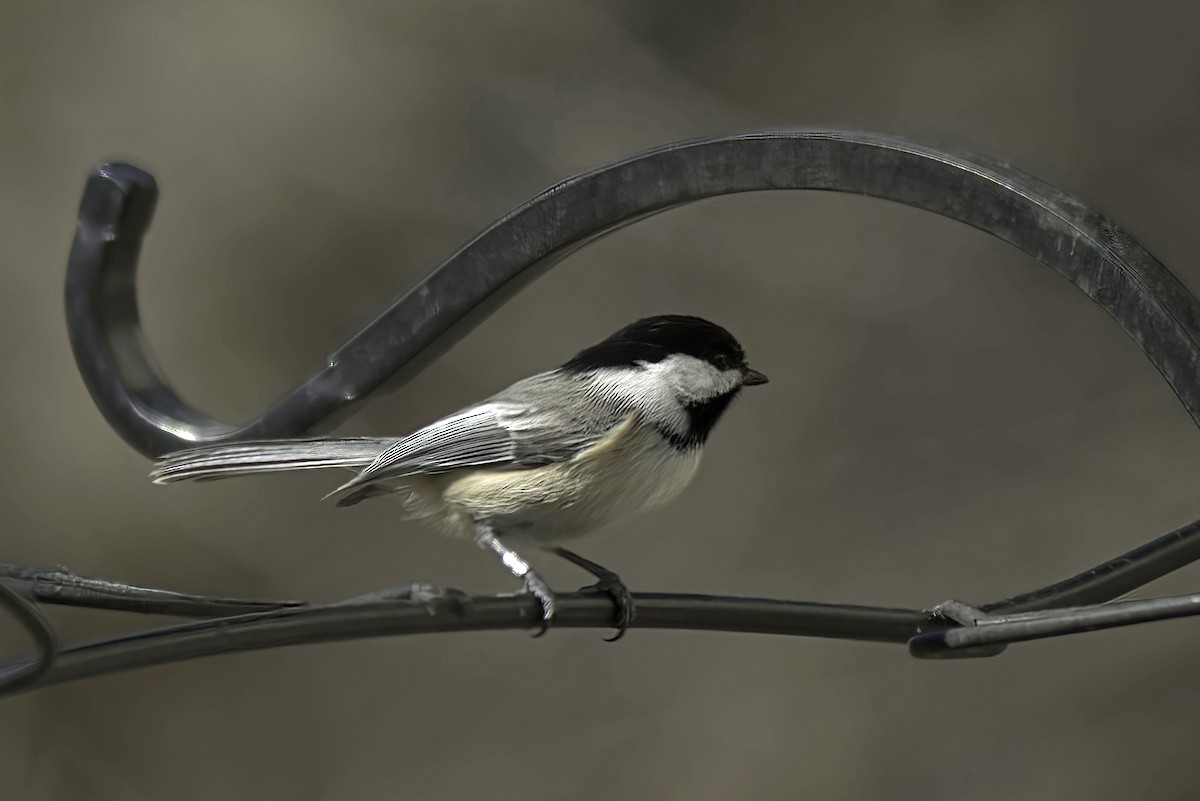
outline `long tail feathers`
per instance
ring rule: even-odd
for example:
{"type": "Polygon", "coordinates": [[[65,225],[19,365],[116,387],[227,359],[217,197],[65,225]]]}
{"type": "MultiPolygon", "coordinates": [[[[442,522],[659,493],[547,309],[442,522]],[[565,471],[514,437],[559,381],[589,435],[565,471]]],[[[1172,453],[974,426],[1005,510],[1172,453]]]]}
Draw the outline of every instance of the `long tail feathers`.
{"type": "Polygon", "coordinates": [[[306,439],[250,441],[233,444],[200,447],[170,454],[159,460],[150,474],[151,479],[158,484],[184,480],[204,480],[279,471],[336,468],[360,469],[370,464],[393,440],[377,438],[313,438],[306,439]]]}

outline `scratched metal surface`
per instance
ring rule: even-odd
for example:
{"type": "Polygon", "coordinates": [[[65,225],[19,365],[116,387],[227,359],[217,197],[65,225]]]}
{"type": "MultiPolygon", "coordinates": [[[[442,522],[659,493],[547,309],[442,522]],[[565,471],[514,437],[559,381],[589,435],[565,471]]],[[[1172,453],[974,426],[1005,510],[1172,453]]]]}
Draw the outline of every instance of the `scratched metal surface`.
{"type": "MultiPolygon", "coordinates": [[[[457,15],[434,4],[360,6],[334,18],[316,6],[174,13],[124,4],[4,12],[4,96],[0,330],[10,347],[4,387],[6,558],[212,594],[335,597],[397,580],[426,577],[481,590],[506,589],[482,554],[395,523],[386,505],[339,513],[315,503],[328,484],[317,476],[163,490],[143,483],[145,464],[98,416],[75,372],[61,318],[61,276],[83,173],[101,157],[139,158],[161,177],[165,197],[146,250],[140,297],[151,342],[182,394],[224,419],[245,419],[304,377],[327,350],[495,217],[560,178],[663,142],[709,133],[788,125],[893,131],[1001,157],[1103,208],[1195,290],[1198,109],[1187,18],[1030,3],[972,12],[937,3],[873,17],[856,10],[714,18],[559,2],[457,15]]],[[[1009,247],[947,220],[863,198],[784,193],[710,201],[648,220],[575,254],[505,307],[400,392],[364,408],[350,431],[403,430],[548,364],[628,318],[676,308],[710,316],[734,330],[773,378],[771,391],[734,409],[686,502],[589,543],[588,554],[623,571],[635,588],[727,592],[910,605],[1001,596],[1069,573],[1194,518],[1199,436],[1182,408],[1126,336],[1069,284],[1009,247]]],[[[999,660],[933,666],[877,646],[688,634],[634,636],[612,649],[588,633],[560,632],[533,644],[517,633],[330,646],[200,662],[64,687],[5,703],[0,772],[29,798],[388,797],[602,798],[616,793],[794,798],[799,790],[855,798],[907,795],[954,798],[1187,796],[1197,787],[1184,750],[1195,709],[1193,623],[1181,622],[1013,648],[999,660]]],[[[124,622],[55,612],[69,636],[116,631],[124,622]]],[[[1183,572],[1154,593],[1195,589],[1196,571],[1183,572]]],[[[555,567],[552,578],[565,586],[583,579],[555,567]]]]}

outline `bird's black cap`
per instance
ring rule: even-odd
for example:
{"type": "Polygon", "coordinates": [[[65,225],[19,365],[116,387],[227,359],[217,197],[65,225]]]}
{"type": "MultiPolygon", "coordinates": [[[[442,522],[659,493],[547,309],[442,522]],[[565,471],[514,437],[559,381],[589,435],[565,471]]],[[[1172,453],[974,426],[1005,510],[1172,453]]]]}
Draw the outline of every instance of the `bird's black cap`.
{"type": "Polygon", "coordinates": [[[564,365],[564,369],[574,372],[582,372],[603,367],[633,366],[639,363],[658,362],[676,354],[684,354],[707,361],[722,370],[745,367],[745,353],[738,341],[725,329],[700,317],[680,315],[660,315],[639,320],[621,329],[600,343],[582,351],[564,365]]]}

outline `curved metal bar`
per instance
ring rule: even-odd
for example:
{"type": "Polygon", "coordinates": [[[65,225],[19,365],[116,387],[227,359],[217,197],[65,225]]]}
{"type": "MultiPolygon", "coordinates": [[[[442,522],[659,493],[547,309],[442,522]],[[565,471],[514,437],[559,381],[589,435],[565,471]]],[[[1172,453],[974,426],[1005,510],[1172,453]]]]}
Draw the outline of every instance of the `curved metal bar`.
{"type": "Polygon", "coordinates": [[[817,131],[760,133],[669,145],[564,181],[503,217],[436,269],[339,350],[320,369],[248,425],[222,423],[191,407],[170,387],[150,355],[138,319],[134,278],[141,240],[149,224],[157,193],[153,176],[127,164],[103,165],[87,181],[68,267],[66,298],[71,339],[84,381],[105,417],[132,446],[150,457],[199,443],[297,435],[350,412],[356,403],[381,386],[402,384],[558,259],[590,240],[647,216],[696,200],[734,193],[773,189],[814,189],[849,192],[895,201],[956,219],[1000,237],[1063,274],[1116,319],[1168,381],[1193,418],[1200,422],[1199,350],[1200,305],[1169,271],[1113,222],[1076,199],[1009,166],[971,156],[944,152],[887,135],[817,131]]]}
{"type": "Polygon", "coordinates": [[[1060,582],[1011,597],[981,605],[980,610],[990,615],[1005,615],[1064,607],[1077,607],[1108,601],[1122,596],[1200,558],[1200,519],[1158,537],[1132,550],[1060,582]]]}
{"type": "MultiPolygon", "coordinates": [[[[32,658],[0,662],[0,697],[28,689],[125,670],[225,653],[371,637],[469,631],[537,628],[541,618],[540,606],[528,596],[453,596],[425,602],[371,601],[285,609],[183,624],[63,649],[51,669],[32,682],[27,677],[19,684],[9,682],[16,673],[26,677],[32,658]]],[[[736,631],[783,635],[837,637],[899,644],[911,638],[924,617],[922,612],[911,610],[715,596],[639,593],[635,595],[638,613],[631,627],[691,630],[736,631]]],[[[612,601],[596,594],[560,593],[555,628],[606,628],[612,624],[612,601]]]]}
{"type": "Polygon", "coordinates": [[[27,631],[37,647],[37,655],[28,659],[21,660],[10,670],[0,671],[0,697],[32,688],[44,680],[55,663],[57,654],[57,636],[54,628],[38,609],[4,581],[0,579],[0,603],[27,631]]]}

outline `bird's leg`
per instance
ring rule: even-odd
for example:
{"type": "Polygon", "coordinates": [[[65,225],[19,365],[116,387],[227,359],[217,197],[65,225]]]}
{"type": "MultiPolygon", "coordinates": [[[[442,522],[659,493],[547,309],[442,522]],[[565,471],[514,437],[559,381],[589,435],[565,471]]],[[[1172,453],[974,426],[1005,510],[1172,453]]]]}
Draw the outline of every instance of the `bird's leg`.
{"type": "Polygon", "coordinates": [[[607,641],[614,642],[622,637],[634,618],[636,610],[634,601],[630,592],[617,574],[565,548],[554,547],[551,552],[567,560],[586,571],[598,579],[596,583],[582,589],[581,592],[601,592],[610,596],[616,607],[616,615],[615,626],[617,633],[607,641]]]}
{"type": "Polygon", "coordinates": [[[541,630],[534,636],[540,636],[545,633],[556,611],[556,603],[555,596],[541,576],[531,568],[529,564],[514,551],[501,543],[490,526],[477,525],[475,530],[476,542],[482,547],[490,550],[499,555],[503,564],[512,574],[523,581],[528,592],[535,596],[541,605],[542,609],[541,630]]]}

